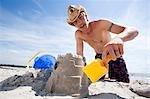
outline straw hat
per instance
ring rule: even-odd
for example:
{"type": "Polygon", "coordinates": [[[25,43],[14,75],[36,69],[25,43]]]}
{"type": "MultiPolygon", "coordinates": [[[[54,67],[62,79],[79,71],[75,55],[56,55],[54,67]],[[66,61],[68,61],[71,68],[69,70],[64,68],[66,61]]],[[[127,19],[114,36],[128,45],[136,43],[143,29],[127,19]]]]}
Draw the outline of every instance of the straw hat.
{"type": "Polygon", "coordinates": [[[75,21],[76,21],[76,20],[80,14],[81,12],[85,12],[86,14],[86,12],[85,8],[80,5],[79,6],[71,5],[68,7],[68,16],[67,20],[68,24],[73,25],[72,23],[75,21]]]}

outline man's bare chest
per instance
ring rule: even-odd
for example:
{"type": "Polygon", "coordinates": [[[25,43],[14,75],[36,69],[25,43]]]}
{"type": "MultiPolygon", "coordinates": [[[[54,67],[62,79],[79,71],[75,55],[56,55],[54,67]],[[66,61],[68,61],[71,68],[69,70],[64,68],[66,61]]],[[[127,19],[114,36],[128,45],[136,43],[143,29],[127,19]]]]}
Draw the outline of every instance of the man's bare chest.
{"type": "Polygon", "coordinates": [[[91,42],[96,43],[103,43],[107,41],[108,41],[108,39],[109,37],[107,32],[103,31],[94,31],[92,32],[87,34],[86,32],[83,36],[84,40],[85,41],[91,43],[91,42]]]}

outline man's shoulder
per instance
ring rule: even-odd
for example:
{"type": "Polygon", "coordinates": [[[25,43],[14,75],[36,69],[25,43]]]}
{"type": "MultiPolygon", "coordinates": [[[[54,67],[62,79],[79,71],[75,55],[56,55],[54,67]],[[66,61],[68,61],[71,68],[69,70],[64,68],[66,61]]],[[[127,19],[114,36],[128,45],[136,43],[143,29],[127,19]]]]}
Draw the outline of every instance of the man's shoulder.
{"type": "Polygon", "coordinates": [[[110,19],[102,18],[100,19],[91,21],[90,24],[101,23],[107,22],[111,22],[111,20],[110,19]]]}
{"type": "Polygon", "coordinates": [[[83,32],[77,29],[75,32],[77,34],[81,33],[83,32]]]}
{"type": "Polygon", "coordinates": [[[104,19],[95,20],[91,22],[90,21],[90,26],[92,26],[94,28],[101,28],[103,29],[109,24],[113,22],[109,19],[108,19],[104,18],[106,19],[102,18],[104,19]]]}
{"type": "Polygon", "coordinates": [[[81,37],[80,36],[82,32],[83,31],[77,30],[75,32],[75,36],[77,37],[81,37]]]}

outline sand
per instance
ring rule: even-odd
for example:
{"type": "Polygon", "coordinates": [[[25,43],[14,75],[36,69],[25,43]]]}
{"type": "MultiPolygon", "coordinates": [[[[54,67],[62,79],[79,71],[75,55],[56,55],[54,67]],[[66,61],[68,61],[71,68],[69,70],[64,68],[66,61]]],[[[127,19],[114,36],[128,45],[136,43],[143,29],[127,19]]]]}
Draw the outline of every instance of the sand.
{"type": "MultiPolygon", "coordinates": [[[[18,99],[75,99],[79,97],[73,97],[70,95],[64,95],[52,94],[48,91],[45,88],[46,85],[48,81],[48,79],[45,80],[45,78],[43,79],[44,76],[39,75],[37,78],[35,73],[38,73],[39,71],[32,69],[29,70],[25,68],[20,68],[10,67],[0,66],[0,99],[13,99],[11,98],[18,99]]],[[[92,84],[88,87],[90,96],[87,97],[87,99],[148,99],[149,96],[150,98],[150,83],[142,81],[135,80],[131,80],[130,84],[126,83],[110,81],[101,81],[92,84]]],[[[64,84],[63,86],[67,87],[68,86],[64,84]]]]}
{"type": "MultiPolygon", "coordinates": [[[[76,97],[68,96],[52,96],[44,91],[45,90],[40,91],[43,85],[45,84],[44,81],[34,82],[33,81],[33,75],[30,74],[32,73],[27,73],[26,69],[14,68],[0,68],[0,90],[0,98],[3,99],[12,99],[12,97],[15,97],[15,99],[54,99],[73,99],[76,97]],[[6,83],[8,84],[3,84],[6,83]]],[[[90,85],[89,87],[89,91],[91,95],[95,95],[87,97],[90,99],[94,99],[98,98],[103,99],[123,99],[121,98],[130,99],[147,99],[147,98],[143,96],[139,96],[139,95],[135,93],[130,90],[131,89],[137,92],[138,88],[146,88],[150,87],[150,84],[148,83],[140,83],[143,81],[133,81],[129,84],[118,82],[110,82],[107,81],[103,82],[98,82],[90,85]]],[[[141,93],[140,95],[142,95],[141,93]]]]}

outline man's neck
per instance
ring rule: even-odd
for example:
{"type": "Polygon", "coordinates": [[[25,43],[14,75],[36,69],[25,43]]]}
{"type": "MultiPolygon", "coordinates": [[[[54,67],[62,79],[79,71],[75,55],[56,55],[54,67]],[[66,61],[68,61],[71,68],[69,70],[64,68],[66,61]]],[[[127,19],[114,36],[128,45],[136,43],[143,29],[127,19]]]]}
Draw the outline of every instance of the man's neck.
{"type": "Polygon", "coordinates": [[[88,27],[85,32],[85,33],[89,34],[93,31],[92,30],[91,26],[88,21],[87,26],[88,27]]]}
{"type": "Polygon", "coordinates": [[[91,28],[88,22],[86,25],[87,28],[83,30],[80,30],[84,33],[89,34],[91,32],[91,28]]]}

